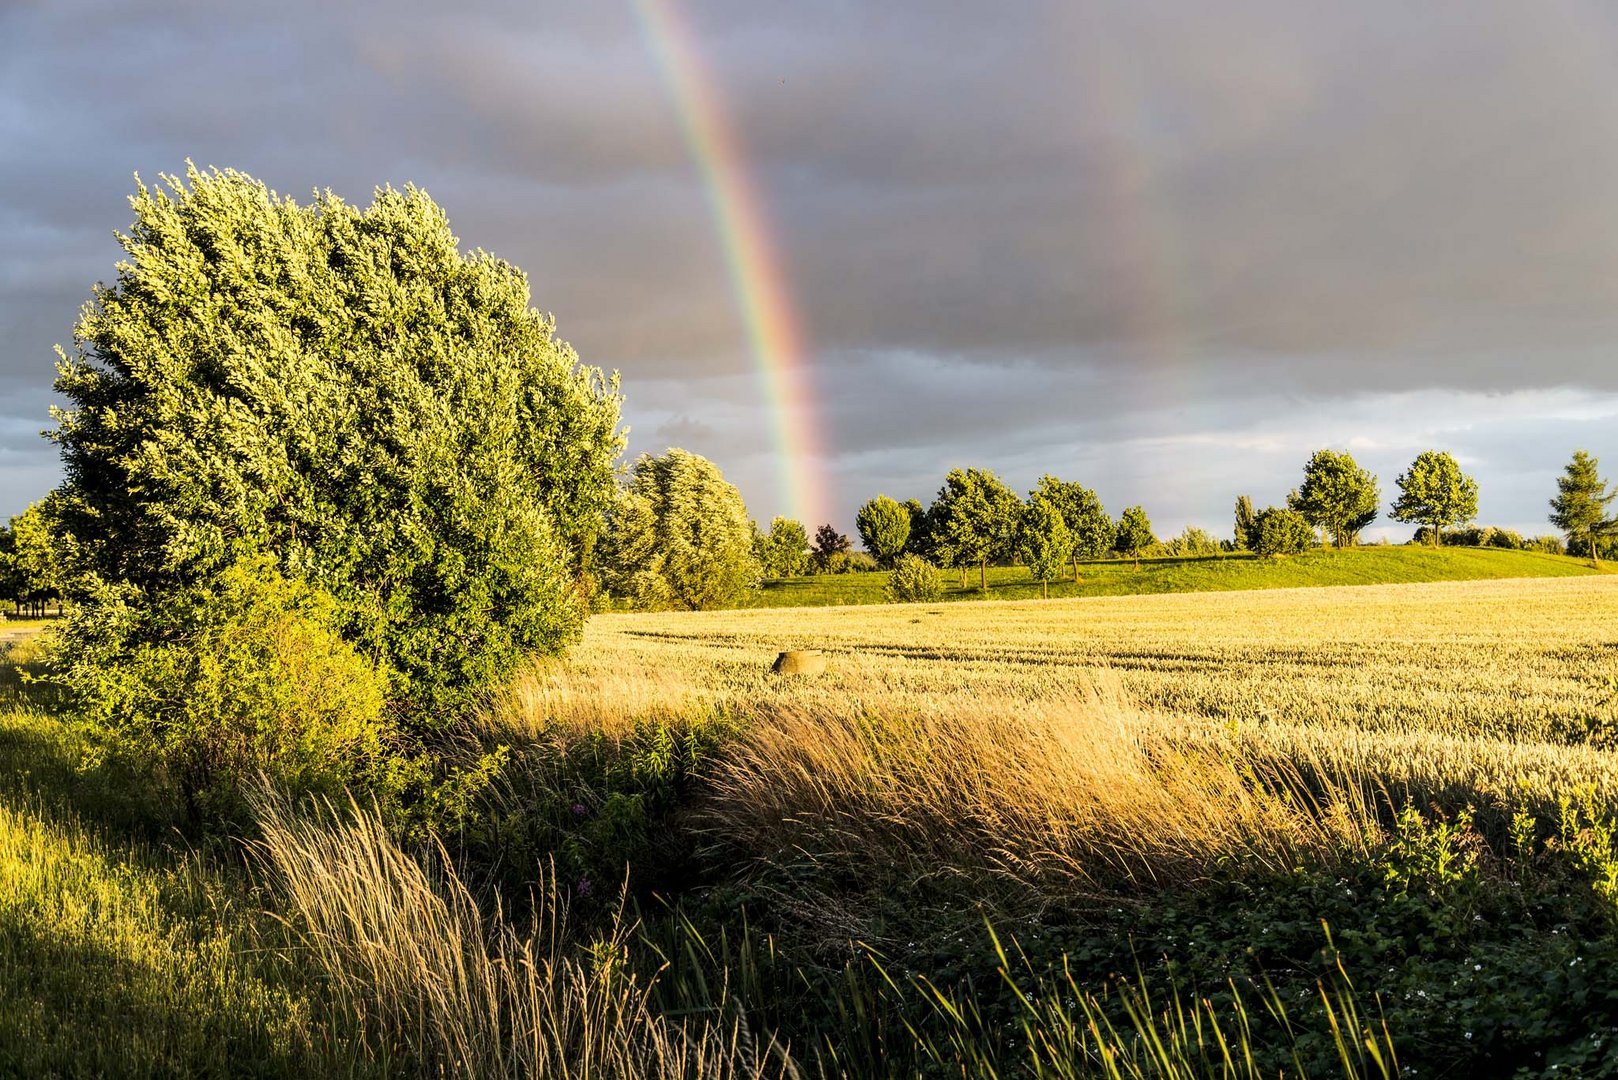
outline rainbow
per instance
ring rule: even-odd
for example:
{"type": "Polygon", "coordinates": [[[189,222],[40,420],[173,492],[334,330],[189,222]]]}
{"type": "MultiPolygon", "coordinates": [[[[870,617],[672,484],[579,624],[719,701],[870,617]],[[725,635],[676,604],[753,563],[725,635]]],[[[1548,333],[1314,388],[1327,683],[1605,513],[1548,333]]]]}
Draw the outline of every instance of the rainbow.
{"type": "Polygon", "coordinates": [[[798,315],[771,236],[768,216],[747,168],[745,154],[723,108],[715,79],[705,68],[692,31],[673,0],[633,0],[643,35],[669,86],[686,145],[701,175],[707,200],[722,247],[733,294],[771,414],[779,482],[787,513],[812,529],[825,518],[828,507],[806,351],[798,315]]]}

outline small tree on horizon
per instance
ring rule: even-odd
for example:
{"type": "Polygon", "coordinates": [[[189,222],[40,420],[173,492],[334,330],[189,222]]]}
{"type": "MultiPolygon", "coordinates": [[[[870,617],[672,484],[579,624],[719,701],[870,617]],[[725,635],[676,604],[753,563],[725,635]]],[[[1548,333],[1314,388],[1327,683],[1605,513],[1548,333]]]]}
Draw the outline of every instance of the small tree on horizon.
{"type": "Polygon", "coordinates": [[[864,545],[882,569],[891,569],[900,554],[904,553],[911,529],[911,513],[907,507],[885,495],[878,495],[861,506],[856,515],[856,528],[864,545]]]}
{"type": "Polygon", "coordinates": [[[36,615],[43,615],[48,602],[54,600],[61,607],[63,576],[57,541],[53,537],[45,503],[31,504],[23,513],[12,518],[8,526],[0,528],[0,599],[10,599],[21,609],[25,607],[36,615]]]}
{"type": "Polygon", "coordinates": [[[805,527],[794,519],[777,516],[772,521],[770,530],[762,536],[759,546],[761,563],[766,576],[780,578],[799,576],[807,571],[809,564],[809,543],[805,527]]]}
{"type": "Polygon", "coordinates": [[[1478,514],[1478,486],[1475,480],[1463,473],[1453,456],[1446,452],[1428,450],[1419,455],[1396,481],[1402,493],[1392,508],[1393,519],[1403,522],[1430,526],[1433,530],[1435,548],[1441,543],[1443,528],[1468,522],[1478,514]]]}
{"type": "Polygon", "coordinates": [[[811,560],[816,570],[823,573],[832,570],[836,562],[837,556],[845,556],[852,548],[851,542],[847,536],[838,532],[832,524],[827,523],[820,526],[816,531],[813,544],[811,560]]]}
{"type": "Polygon", "coordinates": [[[1075,583],[1080,579],[1079,559],[1096,559],[1112,549],[1115,538],[1115,529],[1095,492],[1076,482],[1061,480],[1049,474],[1041,477],[1035,489],[1029,496],[1030,503],[1036,498],[1047,500],[1059,510],[1068,529],[1072,544],[1070,555],[1075,583]]]}
{"type": "Polygon", "coordinates": [[[1599,567],[1599,539],[1618,528],[1618,523],[1607,518],[1608,507],[1618,496],[1618,489],[1609,491],[1607,482],[1599,476],[1599,461],[1582,448],[1575,451],[1562,476],[1557,479],[1558,495],[1549,502],[1552,510],[1549,520],[1568,535],[1570,551],[1574,540],[1585,540],[1593,566],[1599,567]]]}
{"type": "Polygon", "coordinates": [[[1304,468],[1304,481],[1289,503],[1311,526],[1321,529],[1337,548],[1347,547],[1351,537],[1375,519],[1380,502],[1380,492],[1376,477],[1360,467],[1348,453],[1322,449],[1314,454],[1304,468]]]}
{"type": "Polygon", "coordinates": [[[1049,597],[1049,582],[1059,576],[1074,548],[1074,540],[1061,512],[1054,502],[1036,495],[1023,507],[1017,544],[1018,552],[1034,577],[1041,582],[1043,597],[1049,597]]]}
{"type": "Polygon", "coordinates": [[[1150,521],[1143,508],[1139,506],[1126,508],[1119,520],[1115,534],[1114,550],[1134,558],[1138,571],[1140,553],[1156,542],[1150,521]]]}
{"type": "Polygon", "coordinates": [[[1256,515],[1251,497],[1244,494],[1237,497],[1235,509],[1234,545],[1237,550],[1256,550],[1258,536],[1256,515]]]}
{"type": "Polygon", "coordinates": [[[677,448],[660,457],[643,454],[633,465],[629,484],[621,490],[611,512],[602,563],[611,591],[644,608],[710,609],[729,605],[760,581],[761,569],[753,551],[751,523],[739,491],[725,479],[716,464],[698,455],[677,448]]]}
{"type": "Polygon", "coordinates": [[[948,553],[963,570],[969,565],[977,565],[980,571],[980,588],[986,593],[986,568],[988,561],[1005,557],[1011,553],[1020,517],[1021,501],[995,474],[987,470],[970,469],[950,471],[935,503],[934,547],[948,553]]]}

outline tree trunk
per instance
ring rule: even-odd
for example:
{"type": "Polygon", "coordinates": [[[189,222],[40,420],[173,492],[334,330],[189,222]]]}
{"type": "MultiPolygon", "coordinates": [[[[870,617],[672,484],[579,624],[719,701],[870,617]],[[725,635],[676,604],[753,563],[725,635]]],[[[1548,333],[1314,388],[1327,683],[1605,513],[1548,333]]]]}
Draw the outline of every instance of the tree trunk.
{"type": "Polygon", "coordinates": [[[986,594],[987,590],[986,577],[986,558],[980,561],[980,590],[986,594]]]}
{"type": "Polygon", "coordinates": [[[1074,578],[1074,582],[1077,583],[1080,581],[1079,562],[1076,551],[1072,555],[1074,578]]]}
{"type": "Polygon", "coordinates": [[[1049,582],[1042,579],[1042,583],[1043,599],[1049,599],[1049,582]]]}

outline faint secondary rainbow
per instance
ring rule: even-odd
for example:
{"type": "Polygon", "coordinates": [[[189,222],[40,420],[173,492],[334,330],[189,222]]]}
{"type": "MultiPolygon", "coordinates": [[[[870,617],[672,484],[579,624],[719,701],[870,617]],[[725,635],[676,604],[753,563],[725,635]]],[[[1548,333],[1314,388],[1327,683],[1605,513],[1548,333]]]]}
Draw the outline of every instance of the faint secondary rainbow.
{"type": "Polygon", "coordinates": [[[770,410],[779,477],[787,512],[813,530],[828,510],[806,354],[797,313],[770,235],[768,219],[747,167],[746,159],[722,106],[717,85],[704,66],[693,33],[673,0],[632,0],[644,36],[669,85],[684,140],[700,174],[726,262],[733,294],[770,410]]]}

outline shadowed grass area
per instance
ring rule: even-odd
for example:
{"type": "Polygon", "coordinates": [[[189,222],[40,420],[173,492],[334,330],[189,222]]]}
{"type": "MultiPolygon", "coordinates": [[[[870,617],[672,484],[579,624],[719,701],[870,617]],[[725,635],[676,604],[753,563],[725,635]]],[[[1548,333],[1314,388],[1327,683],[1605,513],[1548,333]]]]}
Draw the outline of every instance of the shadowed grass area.
{"type": "MultiPolygon", "coordinates": [[[[1068,577],[1050,584],[1050,598],[1291,588],[1302,587],[1579,576],[1618,572],[1618,567],[1591,568],[1587,561],[1563,556],[1505,549],[1392,545],[1338,550],[1322,549],[1291,557],[1262,558],[1248,554],[1140,560],[1104,560],[1081,563],[1078,583],[1068,577]]],[[[771,580],[747,598],[746,607],[832,606],[886,603],[888,573],[829,575],[771,580]]],[[[989,567],[988,575],[990,599],[1034,599],[1042,596],[1040,585],[1024,567],[989,567]]],[[[943,571],[945,601],[983,599],[975,567],[963,587],[959,571],[943,571]]]]}
{"type": "Polygon", "coordinates": [[[301,968],[284,927],[269,915],[230,843],[219,843],[212,853],[196,850],[166,829],[163,807],[148,800],[151,785],[115,764],[97,763],[82,737],[49,711],[51,688],[21,679],[33,665],[34,641],[0,643],[0,703],[0,1076],[98,1077],[375,1075],[375,1064],[358,1040],[324,1022],[315,984],[301,968]]]}

